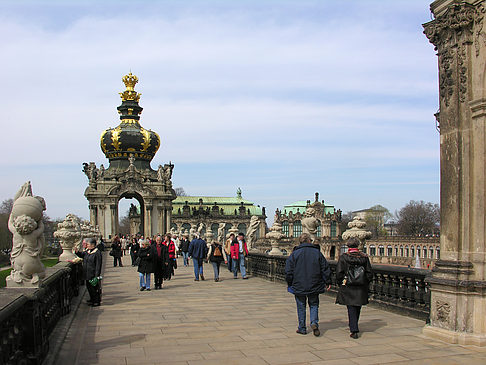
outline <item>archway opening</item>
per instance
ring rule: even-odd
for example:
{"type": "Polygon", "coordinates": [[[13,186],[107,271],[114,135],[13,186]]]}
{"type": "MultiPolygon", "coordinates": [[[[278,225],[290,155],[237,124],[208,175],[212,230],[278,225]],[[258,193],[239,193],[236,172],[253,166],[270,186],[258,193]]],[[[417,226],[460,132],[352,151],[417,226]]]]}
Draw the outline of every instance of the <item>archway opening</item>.
{"type": "Polygon", "coordinates": [[[144,207],[143,198],[139,195],[135,193],[123,193],[118,200],[118,217],[119,217],[117,234],[131,236],[139,235],[144,236],[144,207]]]}

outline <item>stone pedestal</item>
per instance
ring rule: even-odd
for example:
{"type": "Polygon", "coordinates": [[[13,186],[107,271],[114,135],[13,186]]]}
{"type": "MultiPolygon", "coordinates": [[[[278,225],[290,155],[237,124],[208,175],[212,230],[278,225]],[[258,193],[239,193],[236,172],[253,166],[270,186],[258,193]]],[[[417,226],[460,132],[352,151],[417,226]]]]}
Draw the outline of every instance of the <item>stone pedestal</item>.
{"type": "Polygon", "coordinates": [[[485,1],[471,0],[437,0],[431,4],[431,10],[435,17],[433,21],[424,24],[425,34],[437,50],[439,69],[440,112],[436,114],[440,130],[441,188],[441,259],[436,264],[429,282],[431,290],[431,310],[430,325],[424,328],[424,334],[452,343],[486,346],[486,216],[486,92],[485,88],[486,50],[484,23],[485,1]]]}

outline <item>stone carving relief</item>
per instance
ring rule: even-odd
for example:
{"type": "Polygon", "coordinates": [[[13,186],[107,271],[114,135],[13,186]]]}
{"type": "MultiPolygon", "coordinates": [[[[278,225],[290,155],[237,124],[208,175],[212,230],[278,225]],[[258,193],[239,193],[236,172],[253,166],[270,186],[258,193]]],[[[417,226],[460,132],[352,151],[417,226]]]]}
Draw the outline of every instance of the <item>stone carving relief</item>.
{"type": "Polygon", "coordinates": [[[436,302],[436,308],[437,320],[440,322],[444,323],[448,323],[451,310],[450,304],[444,301],[438,300],[436,302]]]}
{"type": "Polygon", "coordinates": [[[219,223],[218,232],[218,236],[217,238],[219,243],[224,243],[225,238],[224,236],[224,232],[226,224],[224,223],[219,223]]]}
{"type": "Polygon", "coordinates": [[[319,222],[317,218],[315,216],[316,212],[315,209],[310,207],[306,210],[304,214],[304,218],[301,220],[302,224],[302,229],[303,233],[307,233],[311,235],[312,240],[315,240],[317,232],[317,230],[319,222]]]}
{"type": "Polygon", "coordinates": [[[485,10],[483,5],[476,6],[465,3],[453,4],[445,13],[429,23],[424,24],[424,33],[438,52],[439,62],[439,82],[440,96],[443,100],[447,107],[450,105],[450,100],[454,92],[456,85],[460,103],[466,100],[467,92],[468,78],[466,60],[466,48],[468,44],[474,43],[477,57],[480,49],[479,41],[482,36],[483,40],[486,36],[482,30],[484,14],[485,10]],[[455,74],[455,70],[457,70],[457,80],[455,74]]]}

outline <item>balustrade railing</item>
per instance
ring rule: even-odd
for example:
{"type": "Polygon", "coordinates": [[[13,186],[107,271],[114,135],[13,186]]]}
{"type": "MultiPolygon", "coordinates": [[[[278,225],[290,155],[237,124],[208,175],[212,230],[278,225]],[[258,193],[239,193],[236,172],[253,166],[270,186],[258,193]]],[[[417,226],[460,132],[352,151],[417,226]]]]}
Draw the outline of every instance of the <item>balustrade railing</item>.
{"type": "MultiPolygon", "coordinates": [[[[370,282],[370,302],[384,309],[407,315],[428,321],[430,313],[430,292],[425,279],[429,271],[418,269],[387,265],[375,265],[373,267],[374,276],[372,282],[370,282]]],[[[265,254],[255,253],[251,253],[248,257],[248,272],[252,275],[262,277],[274,281],[278,281],[285,282],[285,268],[286,256],[272,256],[265,254]]],[[[336,271],[337,261],[329,260],[331,271],[331,293],[335,294],[338,289],[336,282],[336,271]]]]}
{"type": "Polygon", "coordinates": [[[33,364],[40,365],[45,357],[49,349],[49,336],[60,319],[71,311],[71,305],[73,298],[79,294],[79,287],[82,280],[82,264],[60,263],[50,269],[51,273],[41,285],[39,289],[0,289],[0,296],[3,296],[3,301],[13,295],[14,299],[0,310],[0,365],[14,365],[19,364],[24,365],[33,364]]]}

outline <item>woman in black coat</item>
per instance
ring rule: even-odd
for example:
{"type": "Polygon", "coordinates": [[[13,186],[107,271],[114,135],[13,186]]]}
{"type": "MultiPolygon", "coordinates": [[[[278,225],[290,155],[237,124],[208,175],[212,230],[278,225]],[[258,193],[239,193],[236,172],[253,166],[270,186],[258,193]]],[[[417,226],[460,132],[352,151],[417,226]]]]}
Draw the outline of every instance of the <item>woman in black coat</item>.
{"type": "Polygon", "coordinates": [[[83,258],[83,274],[86,281],[86,285],[90,298],[87,303],[92,306],[99,306],[101,299],[101,288],[99,280],[101,279],[102,257],[101,253],[96,246],[96,240],[92,238],[85,240],[86,244],[86,250],[82,252],[75,252],[79,257],[83,258]]]}
{"type": "Polygon", "coordinates": [[[121,242],[118,236],[115,236],[112,243],[111,248],[111,253],[114,259],[114,267],[116,267],[118,262],[120,267],[123,267],[121,259],[122,255],[122,249],[121,242]]]}
{"type": "Polygon", "coordinates": [[[150,277],[153,270],[153,261],[154,257],[153,248],[149,244],[148,240],[144,240],[140,249],[138,253],[139,260],[138,269],[140,280],[140,291],[146,290],[150,292],[150,277]]]}
{"type": "Polygon", "coordinates": [[[357,339],[359,331],[358,324],[362,304],[363,305],[368,304],[369,281],[370,283],[373,277],[373,273],[368,256],[358,250],[360,242],[357,238],[350,238],[347,243],[349,249],[347,253],[342,254],[339,258],[336,270],[336,281],[339,287],[336,302],[336,304],[347,305],[350,333],[351,338],[357,339]]]}

